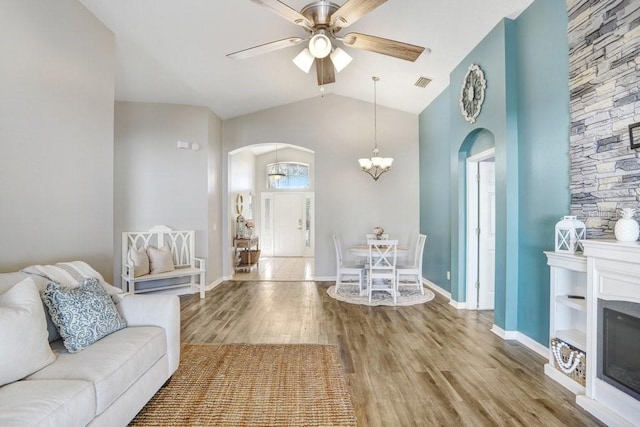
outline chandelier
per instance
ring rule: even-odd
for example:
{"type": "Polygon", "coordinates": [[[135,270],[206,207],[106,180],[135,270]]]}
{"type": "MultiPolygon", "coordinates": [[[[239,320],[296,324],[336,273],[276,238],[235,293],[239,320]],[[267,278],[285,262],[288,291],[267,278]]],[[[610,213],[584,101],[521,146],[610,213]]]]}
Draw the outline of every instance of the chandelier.
{"type": "Polygon", "coordinates": [[[268,177],[276,181],[277,181],[286,176],[286,174],[282,171],[282,167],[278,161],[278,147],[276,143],[275,148],[275,160],[276,158],[275,164],[272,165],[268,173],[268,177]]]}
{"type": "Polygon", "coordinates": [[[391,168],[393,158],[384,158],[379,155],[379,150],[377,146],[377,108],[376,85],[380,78],[373,76],[372,79],[374,83],[374,146],[371,158],[362,158],[358,159],[362,171],[368,173],[376,182],[380,176],[391,168]]]}

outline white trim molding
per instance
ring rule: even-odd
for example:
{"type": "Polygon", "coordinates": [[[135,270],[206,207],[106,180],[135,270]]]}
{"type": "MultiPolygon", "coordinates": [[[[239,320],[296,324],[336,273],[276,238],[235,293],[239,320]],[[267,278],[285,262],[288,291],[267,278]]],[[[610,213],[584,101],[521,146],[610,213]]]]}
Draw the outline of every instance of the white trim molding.
{"type": "Polygon", "coordinates": [[[220,278],[215,281],[210,283],[206,288],[206,291],[209,291],[215,288],[221,284],[225,281],[231,279],[222,278],[220,278]]]}
{"type": "Polygon", "coordinates": [[[544,357],[548,359],[549,352],[549,348],[539,343],[528,336],[518,331],[517,334],[516,340],[520,343],[544,357]]]}
{"type": "Polygon", "coordinates": [[[451,294],[436,284],[423,277],[422,280],[423,284],[430,288],[434,291],[440,294],[449,300],[449,305],[450,305],[457,309],[467,309],[466,302],[459,302],[451,299],[451,294]]]}
{"type": "Polygon", "coordinates": [[[506,331],[494,324],[491,329],[491,333],[492,332],[504,340],[514,340],[540,355],[546,359],[548,359],[549,349],[526,335],[518,331],[506,331]]]}
{"type": "Polygon", "coordinates": [[[434,291],[440,294],[450,300],[451,300],[451,296],[450,292],[446,291],[446,290],[425,278],[423,277],[422,279],[422,283],[433,290],[434,291]]]}
{"type": "Polygon", "coordinates": [[[449,304],[450,305],[457,309],[462,310],[468,310],[467,303],[465,302],[460,302],[450,299],[449,304]]]}

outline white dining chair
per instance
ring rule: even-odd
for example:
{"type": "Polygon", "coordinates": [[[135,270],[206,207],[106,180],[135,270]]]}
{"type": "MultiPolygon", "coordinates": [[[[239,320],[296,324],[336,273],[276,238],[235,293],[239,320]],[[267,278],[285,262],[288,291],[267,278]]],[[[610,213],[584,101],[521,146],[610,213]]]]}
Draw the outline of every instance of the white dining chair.
{"type": "Polygon", "coordinates": [[[346,278],[357,276],[359,290],[361,294],[364,292],[364,264],[350,263],[345,263],[342,252],[342,248],[339,236],[334,234],[332,237],[333,238],[336,255],[336,263],[337,267],[336,276],[336,291],[338,291],[341,285],[352,285],[354,281],[347,281],[346,278]]]}
{"type": "Polygon", "coordinates": [[[398,265],[396,270],[397,274],[396,283],[397,283],[397,287],[407,285],[416,285],[424,296],[424,288],[422,284],[422,263],[425,243],[427,236],[423,234],[419,234],[418,239],[416,243],[414,255],[412,264],[404,265],[398,265]],[[401,281],[401,276],[403,277],[403,281],[401,281]]]}
{"type": "Polygon", "coordinates": [[[398,240],[386,240],[368,239],[369,251],[367,273],[367,285],[369,302],[371,302],[373,292],[380,291],[389,293],[393,298],[394,304],[397,303],[397,281],[396,269],[398,240]]]}

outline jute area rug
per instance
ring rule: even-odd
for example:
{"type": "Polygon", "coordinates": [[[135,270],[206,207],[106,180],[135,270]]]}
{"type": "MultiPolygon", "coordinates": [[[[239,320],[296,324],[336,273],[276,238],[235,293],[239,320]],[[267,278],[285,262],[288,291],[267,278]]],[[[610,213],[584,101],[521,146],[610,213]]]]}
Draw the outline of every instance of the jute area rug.
{"type": "Polygon", "coordinates": [[[339,290],[336,293],[335,285],[331,286],[327,291],[328,295],[337,300],[353,304],[367,305],[372,306],[394,306],[406,306],[418,304],[423,304],[434,299],[435,294],[428,289],[424,288],[424,295],[414,286],[409,287],[401,286],[397,300],[395,305],[392,297],[389,293],[377,291],[372,294],[372,301],[369,303],[368,295],[360,296],[358,284],[354,285],[341,285],[339,290]]]}
{"type": "Polygon", "coordinates": [[[168,384],[162,387],[132,422],[130,426],[356,426],[356,419],[340,363],[337,347],[328,345],[230,344],[182,344],[180,366],[168,384]]]}

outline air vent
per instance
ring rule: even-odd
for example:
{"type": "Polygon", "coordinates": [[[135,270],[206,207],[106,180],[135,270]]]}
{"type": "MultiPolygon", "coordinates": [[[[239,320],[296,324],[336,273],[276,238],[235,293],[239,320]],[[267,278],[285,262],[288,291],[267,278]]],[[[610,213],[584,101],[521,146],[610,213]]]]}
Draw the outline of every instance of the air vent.
{"type": "Polygon", "coordinates": [[[424,88],[433,80],[430,79],[422,76],[418,78],[419,79],[415,82],[415,86],[419,87],[424,88]]]}

